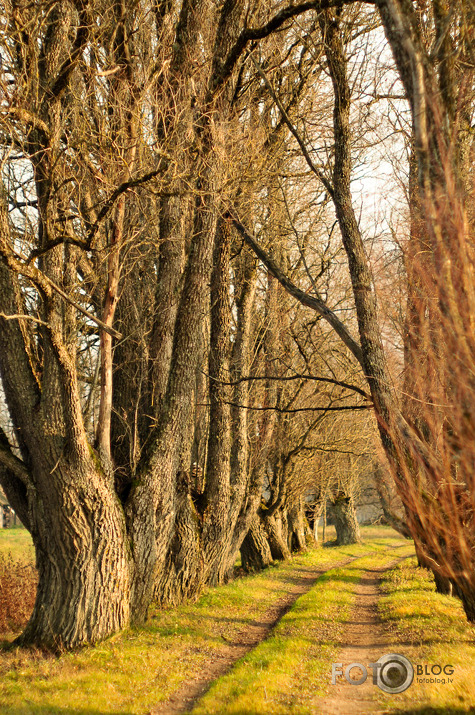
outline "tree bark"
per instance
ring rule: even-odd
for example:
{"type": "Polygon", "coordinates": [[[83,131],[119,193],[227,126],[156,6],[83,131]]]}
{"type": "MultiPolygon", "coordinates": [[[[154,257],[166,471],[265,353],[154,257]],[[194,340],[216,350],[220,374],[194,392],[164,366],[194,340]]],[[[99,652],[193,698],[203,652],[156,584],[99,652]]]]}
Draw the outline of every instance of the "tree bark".
{"type": "Polygon", "coordinates": [[[192,501],[189,490],[189,474],[183,472],[178,474],[178,488],[173,536],[167,552],[166,561],[155,584],[154,599],[158,604],[168,605],[180,603],[187,599],[193,599],[201,590],[205,582],[205,564],[200,532],[200,517],[192,501]]]}
{"type": "Polygon", "coordinates": [[[301,498],[299,498],[297,503],[293,504],[287,509],[288,525],[288,541],[289,547],[292,552],[297,552],[306,550],[307,545],[305,531],[305,517],[301,498]]]}
{"type": "Polygon", "coordinates": [[[230,226],[221,220],[216,233],[211,288],[211,317],[209,359],[209,430],[206,475],[205,509],[203,516],[202,538],[208,573],[208,582],[213,584],[222,581],[227,570],[227,559],[229,535],[229,511],[231,506],[230,475],[231,441],[231,413],[228,382],[229,378],[230,331],[230,265],[231,237],[230,226]]]}
{"type": "Polygon", "coordinates": [[[332,510],[332,514],[334,519],[337,536],[337,541],[338,545],[347,545],[361,542],[361,538],[355,510],[353,498],[343,493],[336,495],[331,502],[332,510]]]}
{"type": "Polygon", "coordinates": [[[242,566],[246,571],[251,572],[262,570],[272,563],[272,555],[266,533],[259,517],[257,515],[252,522],[248,532],[243,541],[240,549],[242,562],[242,566]]]}
{"type": "Polygon", "coordinates": [[[56,651],[98,641],[128,625],[130,610],[131,560],[123,511],[102,471],[98,471],[91,457],[82,463],[67,464],[61,456],[47,472],[34,476],[35,501],[30,502],[30,528],[35,548],[39,582],[34,610],[24,632],[18,642],[23,645],[34,644],[56,651]]]}
{"type": "Polygon", "coordinates": [[[473,584],[468,579],[458,578],[453,584],[453,593],[461,600],[468,621],[473,623],[475,620],[475,601],[473,584]]]}
{"type": "Polygon", "coordinates": [[[232,438],[230,464],[231,500],[228,515],[228,528],[232,538],[227,548],[225,572],[228,572],[233,564],[234,555],[239,551],[241,544],[249,529],[261,500],[260,494],[249,495],[250,469],[249,421],[248,410],[239,408],[238,405],[247,405],[249,398],[249,381],[239,379],[249,374],[251,361],[252,321],[256,290],[256,265],[254,257],[247,251],[243,251],[234,264],[235,280],[233,285],[236,308],[236,331],[231,360],[231,376],[235,383],[232,393],[232,404],[231,413],[232,427],[231,432],[232,438]]]}
{"type": "MultiPolygon", "coordinates": [[[[195,213],[194,235],[189,255],[175,327],[173,353],[167,389],[163,402],[160,419],[150,449],[144,456],[138,470],[137,485],[129,497],[128,512],[136,569],[133,594],[133,613],[137,622],[144,619],[166,564],[168,550],[176,533],[174,519],[177,509],[177,473],[189,468],[193,436],[192,424],[194,391],[196,384],[196,373],[201,355],[201,336],[208,299],[212,252],[217,219],[211,184],[208,184],[208,191],[198,198],[195,213]]],[[[202,174],[203,189],[206,180],[211,181],[210,167],[202,174]]]]}
{"type": "Polygon", "coordinates": [[[267,537],[273,560],[284,560],[289,559],[291,555],[290,550],[282,533],[280,520],[279,520],[274,516],[267,516],[264,511],[261,516],[263,524],[267,537]]]}

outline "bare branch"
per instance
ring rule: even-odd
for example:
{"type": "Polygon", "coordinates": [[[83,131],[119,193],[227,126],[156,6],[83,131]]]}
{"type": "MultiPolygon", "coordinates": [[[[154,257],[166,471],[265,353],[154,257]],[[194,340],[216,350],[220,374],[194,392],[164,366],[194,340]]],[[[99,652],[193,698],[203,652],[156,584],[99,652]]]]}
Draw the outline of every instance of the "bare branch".
{"type": "MultiPolygon", "coordinates": [[[[113,192],[100,211],[95,222],[90,231],[86,242],[89,248],[92,248],[93,242],[101,223],[109,214],[118,198],[124,193],[130,189],[144,184],[156,177],[163,171],[163,166],[139,177],[122,182],[113,192]]],[[[160,151],[160,156],[168,160],[172,160],[171,156],[166,153],[160,151]]]]}
{"type": "Polygon", "coordinates": [[[44,321],[33,316],[27,315],[16,314],[8,315],[0,311],[0,318],[7,320],[18,319],[23,319],[32,321],[45,326],[49,327],[48,323],[44,321]]]}
{"type": "Polygon", "coordinates": [[[264,25],[258,28],[247,28],[242,31],[226,59],[219,74],[213,78],[212,90],[212,94],[217,93],[220,89],[229,78],[236,64],[248,43],[254,41],[267,37],[279,29],[286,21],[311,10],[318,11],[341,4],[340,0],[310,0],[312,1],[285,7],[277,13],[264,25]]]}
{"type": "MultiPolygon", "coordinates": [[[[356,392],[368,400],[371,400],[371,396],[366,392],[357,386],[341,381],[333,379],[302,374],[296,374],[289,376],[245,376],[236,381],[228,382],[218,381],[222,384],[230,386],[234,386],[246,381],[269,380],[280,381],[307,380],[321,382],[337,385],[356,392]]],[[[213,381],[217,381],[217,379],[209,375],[203,371],[203,373],[213,381]]]]}
{"type": "Polygon", "coordinates": [[[280,111],[284,122],[296,140],[308,165],[311,170],[317,177],[323,185],[331,198],[334,199],[334,192],[331,184],[320,169],[316,167],[311,158],[305,143],[290,119],[284,107],[275,92],[266,75],[259,64],[250,52],[251,59],[258,73],[262,78],[267,89],[280,111]]]}
{"type": "Polygon", "coordinates": [[[231,214],[229,214],[234,226],[249,246],[270,272],[292,296],[296,298],[298,301],[314,310],[329,323],[363,368],[363,356],[361,348],[357,342],[351,335],[346,327],[335,314],[319,297],[311,296],[300,289],[283,273],[269,255],[247,231],[241,222],[231,214]]]}
{"type": "Polygon", "coordinates": [[[21,107],[13,106],[11,107],[7,107],[2,110],[5,116],[10,116],[20,121],[26,125],[43,133],[48,138],[50,135],[50,131],[48,125],[40,118],[31,112],[21,107]]]}
{"type": "Polygon", "coordinates": [[[3,430],[0,427],[0,464],[10,471],[11,473],[25,485],[31,482],[28,471],[24,462],[15,455],[12,450],[8,440],[3,430]]]}
{"type": "MultiPolygon", "coordinates": [[[[338,411],[352,411],[357,410],[372,409],[372,405],[351,405],[335,407],[331,406],[323,407],[289,408],[281,408],[277,406],[255,406],[238,404],[231,401],[225,403],[241,409],[256,411],[271,411],[281,413],[319,412],[338,411]]],[[[205,406],[210,407],[209,403],[197,403],[197,406],[205,406]]]]}
{"type": "Polygon", "coordinates": [[[109,334],[118,339],[122,339],[123,335],[111,327],[107,326],[103,322],[74,300],[56,284],[37,268],[34,266],[28,266],[14,256],[13,253],[1,251],[3,254],[10,269],[27,277],[47,295],[51,295],[51,291],[55,291],[67,302],[109,334]]]}

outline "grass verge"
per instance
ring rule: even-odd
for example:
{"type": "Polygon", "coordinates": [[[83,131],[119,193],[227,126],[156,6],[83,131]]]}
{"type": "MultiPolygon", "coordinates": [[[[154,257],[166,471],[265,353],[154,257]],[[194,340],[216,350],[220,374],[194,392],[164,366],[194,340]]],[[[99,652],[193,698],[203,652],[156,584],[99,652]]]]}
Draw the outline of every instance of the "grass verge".
{"type": "Polygon", "coordinates": [[[397,696],[378,695],[385,707],[394,713],[404,713],[408,715],[457,715],[468,712],[475,712],[475,626],[467,622],[461,602],[455,598],[436,593],[432,575],[428,570],[418,567],[415,559],[409,559],[387,573],[382,585],[384,595],[379,602],[380,613],[388,627],[391,641],[399,644],[398,651],[409,658],[416,669],[414,681],[408,690],[397,696]],[[438,673],[438,666],[453,665],[453,675],[438,673]],[[418,664],[423,670],[421,674],[417,674],[418,664]]]}
{"type": "Polygon", "coordinates": [[[21,628],[26,624],[34,604],[37,584],[37,575],[34,565],[34,551],[30,534],[26,529],[19,527],[6,529],[0,529],[0,638],[5,637],[21,628]]]}
{"type": "Polygon", "coordinates": [[[35,601],[37,586],[37,573],[32,563],[15,560],[10,556],[0,555],[0,637],[24,627],[31,613],[35,601]]]}
{"type": "MultiPolygon", "coordinates": [[[[178,688],[206,669],[209,659],[219,657],[249,624],[257,620],[289,591],[289,587],[299,570],[331,568],[347,558],[387,552],[387,547],[408,544],[388,528],[370,528],[362,530],[366,544],[343,547],[315,549],[256,575],[238,579],[227,585],[207,590],[196,603],[156,612],[146,627],[139,630],[129,630],[98,645],[55,658],[24,651],[0,652],[0,712],[4,715],[28,715],[46,713],[50,715],[143,715],[154,705],[169,698],[178,688]]],[[[355,571],[335,583],[334,595],[323,597],[323,590],[312,608],[323,608],[326,600],[339,599],[342,592],[348,593],[349,599],[355,571]]],[[[287,625],[297,632],[305,621],[297,606],[287,625]]],[[[333,643],[333,624],[325,617],[317,617],[321,626],[327,629],[327,641],[333,643]]],[[[325,590],[331,586],[324,576],[325,590]]],[[[339,608],[333,605],[333,613],[339,608]]]]}
{"type": "Polygon", "coordinates": [[[0,529],[0,555],[10,556],[15,560],[19,560],[34,563],[34,550],[32,540],[28,531],[22,527],[14,527],[7,529],[0,529]]]}

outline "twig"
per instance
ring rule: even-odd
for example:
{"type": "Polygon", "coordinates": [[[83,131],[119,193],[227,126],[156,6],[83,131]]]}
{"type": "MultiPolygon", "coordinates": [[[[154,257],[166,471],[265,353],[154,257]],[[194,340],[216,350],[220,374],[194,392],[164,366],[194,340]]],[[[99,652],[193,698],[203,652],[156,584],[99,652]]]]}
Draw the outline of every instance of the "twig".
{"type": "Polygon", "coordinates": [[[49,327],[48,323],[42,320],[30,315],[15,314],[8,315],[4,313],[0,313],[0,318],[7,320],[17,319],[21,319],[30,320],[44,326],[49,327]]]}

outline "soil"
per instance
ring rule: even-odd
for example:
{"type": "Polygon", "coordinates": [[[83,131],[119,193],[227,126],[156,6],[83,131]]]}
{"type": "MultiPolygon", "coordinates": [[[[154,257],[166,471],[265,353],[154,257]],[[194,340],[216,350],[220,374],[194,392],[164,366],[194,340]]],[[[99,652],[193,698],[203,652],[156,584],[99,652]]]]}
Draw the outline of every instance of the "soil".
{"type": "MultiPolygon", "coordinates": [[[[366,666],[370,663],[376,662],[382,655],[393,652],[394,647],[378,614],[377,605],[380,595],[379,584],[386,570],[393,567],[398,560],[384,568],[367,570],[355,590],[357,597],[350,619],[345,625],[345,642],[335,661],[343,665],[342,671],[351,663],[359,663],[366,666]]],[[[367,667],[368,676],[365,682],[358,686],[350,684],[343,676],[339,677],[335,685],[331,685],[329,697],[319,701],[315,712],[327,715],[381,715],[386,712],[377,701],[378,687],[373,682],[372,669],[367,667]]],[[[362,677],[362,671],[356,668],[351,670],[351,676],[355,679],[362,677]]]]}

